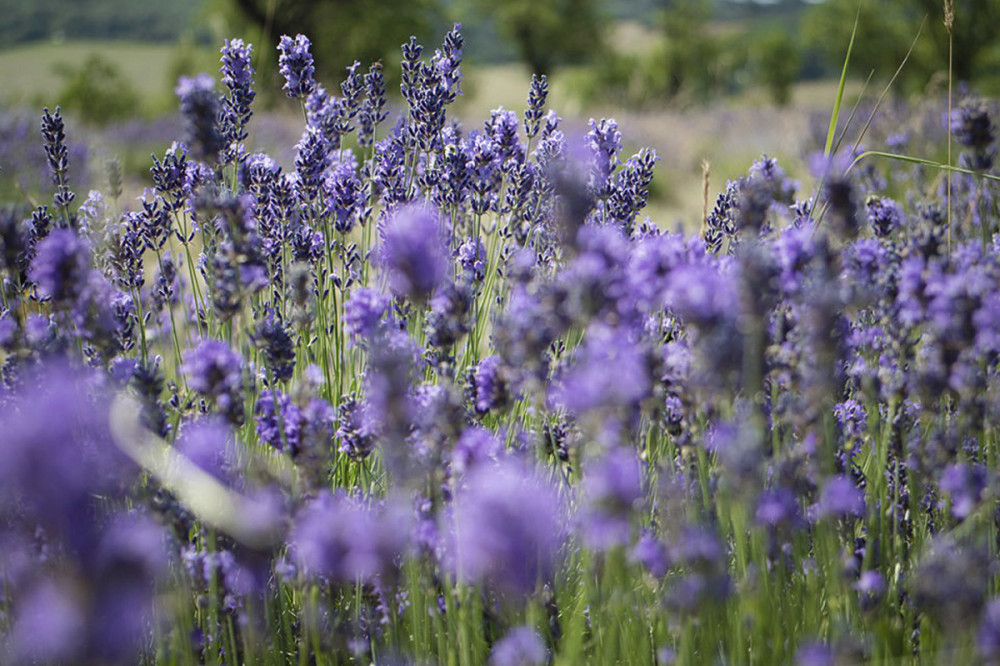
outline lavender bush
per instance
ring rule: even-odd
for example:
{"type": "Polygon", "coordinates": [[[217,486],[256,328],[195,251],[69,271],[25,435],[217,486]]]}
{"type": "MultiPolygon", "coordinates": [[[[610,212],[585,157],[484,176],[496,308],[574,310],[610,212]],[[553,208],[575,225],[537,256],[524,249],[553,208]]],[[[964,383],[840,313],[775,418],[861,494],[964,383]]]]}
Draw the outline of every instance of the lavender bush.
{"type": "Polygon", "coordinates": [[[947,120],[967,172],[947,175],[853,159],[863,148],[814,159],[820,191],[801,193],[774,159],[762,158],[721,193],[697,237],[665,233],[643,215],[658,156],[646,149],[628,158],[615,120],[595,121],[576,139],[546,107],[546,79],[533,80],[524,117],[500,108],[480,128],[465,132],[447,113],[460,91],[463,42],[457,26],[432,53],[413,41],[403,46],[402,109],[391,115],[380,65],[352,65],[339,92],[316,83],[309,39],[282,37],[279,62],[287,93],[301,104],[304,126],[291,170],[246,144],[254,97],[251,45],[226,41],[219,82],[205,74],[177,85],[185,136],[152,162],[152,187],[132,207],[112,205],[119,191],[75,196],[76,171],[58,108],[42,117],[42,139],[55,190],[50,204],[0,213],[2,387],[0,399],[0,657],[4,663],[131,664],[450,663],[454,664],[992,662],[1000,656],[998,420],[1000,416],[1000,242],[995,185],[996,115],[983,101],[962,103],[947,120]]]}

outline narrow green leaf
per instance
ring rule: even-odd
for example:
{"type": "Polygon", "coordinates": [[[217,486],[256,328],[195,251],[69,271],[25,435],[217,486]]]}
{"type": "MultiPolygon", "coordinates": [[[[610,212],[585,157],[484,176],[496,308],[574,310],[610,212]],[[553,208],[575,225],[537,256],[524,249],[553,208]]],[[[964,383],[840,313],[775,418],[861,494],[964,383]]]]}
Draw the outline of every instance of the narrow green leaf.
{"type": "Polygon", "coordinates": [[[866,151],[855,158],[848,169],[848,171],[863,159],[867,157],[880,157],[933,168],[948,172],[961,173],[988,180],[1000,182],[1000,176],[995,175],[984,172],[971,170],[959,167],[951,166],[927,159],[879,151],[866,151]]]}
{"type": "Polygon", "coordinates": [[[824,153],[826,156],[830,156],[834,140],[845,88],[847,73],[860,16],[861,7],[859,2],[859,5],[843,66],[838,88],[838,92],[832,114],[827,136],[824,153]]]}

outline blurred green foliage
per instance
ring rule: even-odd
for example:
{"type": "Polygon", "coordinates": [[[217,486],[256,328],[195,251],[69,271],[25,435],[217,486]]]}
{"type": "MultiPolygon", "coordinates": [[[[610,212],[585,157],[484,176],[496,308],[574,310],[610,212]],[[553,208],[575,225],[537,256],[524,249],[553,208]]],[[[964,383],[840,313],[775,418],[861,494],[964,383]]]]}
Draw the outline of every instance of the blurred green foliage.
{"type": "MultiPolygon", "coordinates": [[[[946,76],[949,58],[949,36],[943,21],[943,4],[941,0],[868,0],[859,4],[858,0],[827,0],[810,10],[803,22],[803,31],[807,44],[820,52],[831,67],[842,63],[856,15],[858,27],[850,64],[851,73],[864,78],[873,71],[876,80],[888,80],[900,65],[915,38],[920,35],[913,52],[895,85],[895,92],[911,94],[923,91],[946,76]]],[[[1000,24],[1000,0],[955,0],[953,77],[955,81],[970,82],[983,89],[997,90],[1000,83],[1000,41],[997,37],[1000,24]]]]}
{"type": "Polygon", "coordinates": [[[85,122],[94,125],[102,125],[118,120],[138,115],[140,103],[139,96],[115,64],[97,53],[93,53],[77,66],[61,65],[57,72],[64,80],[64,84],[58,94],[59,104],[85,122]]]}
{"type": "Polygon", "coordinates": [[[193,20],[205,0],[169,0],[165,2],[146,2],[131,0],[0,0],[0,48],[28,42],[57,39],[126,39],[140,41],[172,41],[192,27],[193,20]]]}
{"type": "Polygon", "coordinates": [[[748,56],[747,41],[739,34],[714,32],[711,25],[712,11],[708,0],[674,0],[660,16],[659,28],[660,38],[646,53],[612,53],[595,63],[591,76],[585,78],[581,91],[585,98],[616,100],[635,107],[665,101],[681,104],[706,102],[721,93],[732,92],[743,85],[748,74],[748,56]]]}
{"type": "MultiPolygon", "coordinates": [[[[242,32],[264,56],[258,62],[276,61],[276,47],[281,35],[305,34],[310,38],[317,72],[338,72],[356,59],[365,64],[379,60],[398,61],[400,45],[414,34],[426,45],[430,36],[443,33],[444,20],[437,0],[274,0],[226,0],[232,11],[230,18],[243,24],[242,32]]],[[[386,72],[392,72],[394,68],[386,65],[386,72]]],[[[235,34],[231,28],[227,37],[235,34]]]]}
{"type": "Polygon", "coordinates": [[[605,48],[603,29],[604,24],[596,0],[506,0],[500,3],[493,0],[479,0],[489,10],[497,23],[499,32],[514,45],[521,59],[535,75],[549,74],[557,65],[568,63],[576,64],[593,60],[603,55],[605,48]]]}
{"type": "Polygon", "coordinates": [[[795,41],[788,33],[781,31],[773,31],[763,35],[753,42],[753,53],[755,78],[766,86],[773,102],[782,106],[787,105],[790,99],[792,85],[797,80],[801,66],[801,60],[799,48],[795,41]]]}

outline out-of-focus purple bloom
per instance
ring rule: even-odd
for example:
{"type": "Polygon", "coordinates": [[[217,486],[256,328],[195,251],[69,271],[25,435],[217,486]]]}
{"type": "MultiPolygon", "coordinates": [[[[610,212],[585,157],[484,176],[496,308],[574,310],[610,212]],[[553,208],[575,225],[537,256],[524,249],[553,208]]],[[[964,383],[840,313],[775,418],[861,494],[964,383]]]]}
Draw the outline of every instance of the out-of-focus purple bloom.
{"type": "Polygon", "coordinates": [[[601,457],[588,462],[584,470],[582,485],[583,510],[581,517],[583,536],[588,546],[597,550],[606,550],[629,542],[631,535],[631,519],[633,511],[642,495],[640,472],[635,455],[623,448],[616,447],[601,457]]]}
{"type": "Polygon", "coordinates": [[[813,175],[823,181],[823,195],[828,205],[826,218],[828,226],[841,238],[850,240],[856,237],[859,230],[857,215],[856,187],[849,174],[848,170],[854,158],[854,154],[846,150],[832,155],[817,153],[810,158],[810,165],[813,175]]]}
{"type": "Polygon", "coordinates": [[[498,642],[493,646],[489,662],[490,666],[541,666],[547,662],[547,651],[544,643],[536,631],[528,626],[520,626],[512,629],[498,642]]]}
{"type": "Polygon", "coordinates": [[[12,396],[0,410],[0,422],[3,432],[3,454],[0,458],[0,514],[10,518],[14,510],[26,518],[48,527],[56,538],[65,539],[68,547],[83,549],[93,547],[93,518],[90,514],[93,497],[105,492],[110,497],[120,496],[136,469],[112,441],[109,425],[109,398],[95,380],[95,376],[61,365],[53,365],[25,374],[22,392],[12,396]]]}
{"type": "Polygon", "coordinates": [[[269,373],[268,380],[276,382],[288,381],[292,378],[295,360],[295,344],[282,322],[273,312],[269,312],[257,326],[254,334],[254,338],[257,345],[263,352],[263,358],[265,367],[269,373]]]}
{"type": "Polygon", "coordinates": [[[232,423],[242,423],[243,415],[242,392],[242,357],[222,341],[212,340],[203,340],[198,346],[185,352],[182,368],[188,378],[189,387],[200,395],[213,401],[232,423]]]}
{"type": "Polygon", "coordinates": [[[989,602],[984,610],[977,635],[977,645],[980,656],[989,664],[1000,663],[1000,600],[994,599],[989,602]]]}
{"type": "Polygon", "coordinates": [[[15,613],[10,642],[10,654],[17,663],[65,663],[78,658],[85,653],[87,640],[86,609],[81,608],[70,585],[61,586],[52,580],[40,584],[21,600],[15,613]]]}
{"type": "Polygon", "coordinates": [[[69,229],[58,229],[52,231],[37,247],[36,254],[29,270],[29,276],[37,286],[40,297],[50,299],[59,304],[71,304],[79,298],[87,282],[87,274],[91,271],[90,244],[74,231],[69,229]]]}
{"type": "Polygon", "coordinates": [[[667,601],[670,606],[681,611],[693,611],[703,604],[724,599],[731,591],[730,579],[726,572],[725,549],[723,545],[715,535],[701,527],[688,525],[682,530],[670,547],[670,558],[671,562],[686,569],[685,575],[676,580],[668,595],[667,601]]]}
{"type": "Polygon", "coordinates": [[[795,660],[796,666],[835,666],[836,663],[833,651],[830,647],[824,644],[816,642],[808,642],[800,647],[796,654],[795,660]]]}
{"type": "Polygon", "coordinates": [[[352,335],[364,338],[372,336],[376,331],[389,306],[389,299],[375,289],[361,287],[353,290],[344,305],[344,321],[348,330],[352,335]]]}
{"type": "Polygon", "coordinates": [[[453,474],[460,476],[481,465],[498,459],[502,453],[504,448],[501,440],[492,432],[484,428],[474,426],[464,430],[456,443],[452,453],[450,463],[453,474]]]}
{"type": "Polygon", "coordinates": [[[786,488],[780,487],[764,492],[759,499],[755,516],[757,523],[768,527],[794,527],[802,522],[802,516],[798,501],[794,494],[786,488]]]}
{"type": "Polygon", "coordinates": [[[518,461],[506,460],[495,466],[485,465],[474,469],[465,479],[456,496],[452,529],[452,564],[461,579],[468,582],[484,582],[519,593],[529,593],[541,577],[545,578],[551,572],[556,552],[561,540],[561,510],[558,496],[549,483],[518,461]]]}
{"type": "Polygon", "coordinates": [[[987,471],[985,467],[977,464],[958,463],[950,465],[943,471],[939,485],[942,492],[951,498],[951,512],[956,518],[963,519],[969,516],[980,503],[987,484],[987,471]]]}
{"type": "Polygon", "coordinates": [[[589,329],[574,364],[555,388],[555,399],[573,413],[582,413],[602,408],[633,409],[650,393],[652,382],[647,357],[642,348],[630,340],[627,332],[603,325],[592,325],[589,329]]]}
{"type": "Polygon", "coordinates": [[[708,264],[690,264],[679,267],[671,273],[668,282],[668,302],[672,311],[685,320],[700,327],[710,327],[721,321],[734,317],[739,311],[739,299],[732,279],[720,273],[718,269],[708,264]]]}
{"type": "Polygon", "coordinates": [[[390,291],[398,297],[411,299],[417,302],[424,302],[447,277],[450,263],[446,243],[447,239],[442,219],[435,209],[422,205],[411,205],[399,209],[386,221],[379,254],[379,261],[385,273],[390,291]]]}
{"type": "Polygon", "coordinates": [[[839,518],[851,516],[858,517],[863,516],[865,511],[864,494],[855,484],[852,480],[844,476],[834,476],[827,480],[821,491],[817,511],[818,517],[835,517],[839,518]]]}
{"type": "Polygon", "coordinates": [[[447,281],[439,287],[430,301],[425,327],[425,331],[428,345],[440,349],[446,349],[457,343],[459,339],[469,331],[474,297],[471,284],[461,280],[457,282],[447,281]]]}
{"type": "Polygon", "coordinates": [[[178,451],[201,469],[222,482],[238,485],[238,476],[236,444],[230,427],[224,422],[216,418],[207,418],[183,425],[179,433],[176,445],[178,451]]]}
{"type": "Polygon", "coordinates": [[[995,573],[996,563],[984,547],[974,543],[959,543],[946,534],[931,543],[926,553],[908,577],[908,590],[915,607],[924,612],[947,630],[958,631],[966,629],[979,615],[985,604],[990,580],[995,573]]]}
{"type": "Polygon", "coordinates": [[[167,570],[167,558],[162,527],[149,518],[134,514],[116,518],[105,530],[98,551],[91,584],[97,584],[92,601],[94,606],[90,614],[92,650],[108,661],[121,663],[133,657],[144,641],[148,631],[152,628],[156,582],[167,570]]]}
{"type": "Polygon", "coordinates": [[[185,120],[188,150],[193,157],[213,164],[217,162],[221,150],[225,147],[218,123],[219,117],[219,97],[215,90],[214,80],[207,74],[201,74],[194,77],[182,76],[179,80],[175,92],[180,101],[180,111],[185,120]]]}
{"type": "Polygon", "coordinates": [[[671,564],[669,552],[665,544],[651,532],[644,530],[630,554],[630,560],[638,563],[657,578],[662,578],[667,572],[671,564]]]}
{"type": "Polygon", "coordinates": [[[238,559],[232,550],[220,549],[213,551],[204,550],[189,546],[181,550],[181,560],[192,584],[197,592],[206,593],[212,590],[218,595],[222,610],[233,613],[242,609],[246,597],[258,587],[254,571],[238,559]]]}
{"type": "Polygon", "coordinates": [[[289,97],[302,99],[308,97],[315,89],[316,85],[314,77],[315,71],[313,57],[310,51],[311,42],[305,35],[299,34],[293,39],[286,35],[282,36],[279,43],[279,70],[285,81],[283,89],[289,97]]]}
{"type": "Polygon", "coordinates": [[[862,573],[854,586],[859,595],[860,603],[863,610],[868,610],[875,606],[884,597],[886,590],[886,583],[884,578],[879,572],[872,570],[867,570],[862,573]]]}
{"type": "Polygon", "coordinates": [[[688,261],[692,251],[687,239],[680,234],[666,233],[654,236],[646,237],[631,244],[626,272],[628,298],[641,313],[652,313],[663,307],[669,277],[672,271],[688,261]]]}
{"type": "Polygon", "coordinates": [[[358,499],[353,499],[341,494],[333,495],[325,492],[308,504],[296,518],[289,544],[296,560],[309,575],[317,575],[341,581],[370,580],[391,568],[405,549],[408,529],[406,524],[408,513],[391,502],[382,506],[371,506],[358,499]]]}
{"type": "Polygon", "coordinates": [[[13,619],[8,645],[16,661],[54,660],[69,663],[125,663],[133,659],[148,628],[153,609],[154,584],[165,563],[161,530],[138,515],[116,516],[113,508],[121,505],[138,470],[113,442],[110,424],[110,397],[100,376],[56,364],[25,373],[19,391],[8,396],[0,411],[0,428],[4,433],[0,463],[0,543],[0,567],[5,573],[5,590],[13,619]],[[29,575],[9,575],[24,566],[22,549],[5,547],[24,538],[33,541],[29,575]]]}
{"type": "Polygon", "coordinates": [[[997,137],[996,127],[991,116],[991,108],[982,100],[968,97],[952,113],[950,120],[950,129],[956,140],[969,150],[962,157],[962,165],[973,170],[988,170],[994,165],[997,149],[993,147],[997,137]]]}

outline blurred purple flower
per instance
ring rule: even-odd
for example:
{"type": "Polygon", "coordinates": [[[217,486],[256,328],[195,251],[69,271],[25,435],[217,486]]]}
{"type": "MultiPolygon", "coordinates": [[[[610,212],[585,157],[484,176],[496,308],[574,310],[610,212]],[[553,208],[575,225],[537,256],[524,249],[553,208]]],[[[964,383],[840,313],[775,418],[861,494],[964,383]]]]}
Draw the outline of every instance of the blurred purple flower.
{"type": "Polygon", "coordinates": [[[495,466],[487,465],[476,468],[466,477],[456,496],[452,528],[451,558],[453,567],[461,579],[470,583],[484,582],[521,594],[529,593],[538,581],[551,573],[556,553],[561,541],[561,508],[558,496],[549,483],[518,461],[506,459],[495,466]]]}
{"type": "Polygon", "coordinates": [[[423,205],[409,205],[396,210],[385,223],[378,260],[385,273],[390,291],[397,297],[410,299],[419,303],[426,301],[440,284],[447,278],[450,264],[443,221],[435,209],[423,205]]]}
{"type": "Polygon", "coordinates": [[[817,508],[817,516],[822,517],[834,517],[841,518],[850,516],[859,517],[864,515],[865,511],[864,494],[855,484],[852,480],[844,476],[835,476],[828,479],[822,487],[817,508]]]}
{"type": "Polygon", "coordinates": [[[535,630],[528,626],[520,626],[512,629],[499,641],[492,648],[489,661],[490,666],[542,666],[547,663],[548,655],[544,642],[535,630]]]}
{"type": "Polygon", "coordinates": [[[307,505],[296,518],[289,543],[296,559],[308,574],[322,576],[341,581],[369,580],[389,570],[403,553],[409,531],[407,524],[409,512],[390,501],[382,506],[371,506],[361,499],[350,498],[342,494],[323,493],[307,505]]]}

